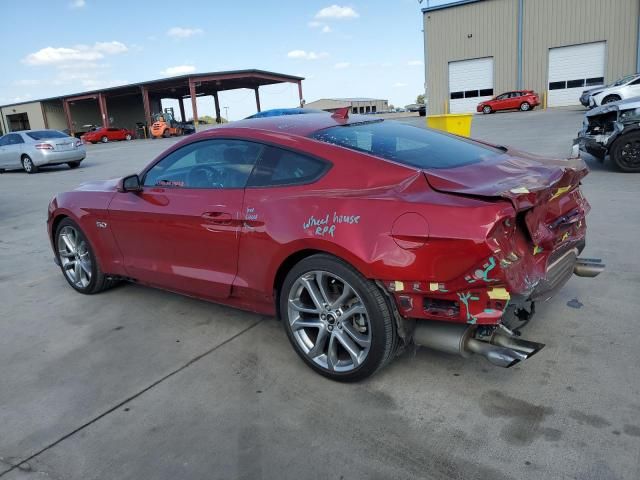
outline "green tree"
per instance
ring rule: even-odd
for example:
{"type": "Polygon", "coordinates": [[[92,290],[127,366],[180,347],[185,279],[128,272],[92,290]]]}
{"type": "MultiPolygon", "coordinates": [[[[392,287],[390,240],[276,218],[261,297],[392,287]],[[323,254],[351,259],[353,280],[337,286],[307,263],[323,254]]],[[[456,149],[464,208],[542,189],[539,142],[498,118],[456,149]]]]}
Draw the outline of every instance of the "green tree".
{"type": "Polygon", "coordinates": [[[423,94],[419,94],[416,99],[416,103],[419,104],[424,104],[425,102],[425,95],[423,94]]]}

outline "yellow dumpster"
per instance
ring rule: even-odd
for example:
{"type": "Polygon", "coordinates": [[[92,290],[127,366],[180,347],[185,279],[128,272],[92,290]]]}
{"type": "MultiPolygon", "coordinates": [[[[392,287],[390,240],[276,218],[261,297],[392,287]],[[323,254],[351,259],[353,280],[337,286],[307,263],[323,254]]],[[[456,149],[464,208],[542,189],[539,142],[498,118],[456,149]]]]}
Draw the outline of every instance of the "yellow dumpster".
{"type": "Polygon", "coordinates": [[[431,115],[427,117],[427,126],[430,128],[444,131],[452,134],[469,137],[471,133],[471,127],[473,114],[444,114],[442,115],[431,115]]]}

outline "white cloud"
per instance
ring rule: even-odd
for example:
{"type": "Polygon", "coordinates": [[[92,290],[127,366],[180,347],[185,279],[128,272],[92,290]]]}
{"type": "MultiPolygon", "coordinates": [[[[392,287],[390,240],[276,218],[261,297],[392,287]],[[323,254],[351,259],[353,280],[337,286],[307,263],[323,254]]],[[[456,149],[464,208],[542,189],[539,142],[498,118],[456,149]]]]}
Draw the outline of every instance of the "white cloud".
{"type": "Polygon", "coordinates": [[[30,79],[21,79],[23,80],[18,80],[13,83],[13,85],[18,86],[32,86],[40,84],[40,80],[30,79]]]}
{"type": "Polygon", "coordinates": [[[345,69],[351,66],[349,62],[339,62],[334,65],[335,70],[336,69],[345,69]]]}
{"type": "Polygon", "coordinates": [[[316,13],[315,18],[320,19],[337,19],[354,18],[358,18],[359,15],[352,7],[340,6],[334,4],[328,7],[322,9],[316,13]]]}
{"type": "Polygon", "coordinates": [[[308,52],[304,50],[293,50],[287,53],[287,57],[295,59],[316,60],[321,58],[325,58],[329,56],[327,52],[322,52],[318,53],[310,51],[308,52]]]}
{"type": "Polygon", "coordinates": [[[34,66],[51,65],[58,66],[68,64],[74,62],[92,62],[102,59],[106,55],[112,55],[126,52],[128,49],[126,45],[120,42],[114,41],[110,42],[97,42],[93,46],[79,45],[72,47],[46,47],[25,57],[22,62],[28,65],[34,66]]]}
{"type": "Polygon", "coordinates": [[[187,38],[192,36],[201,35],[205,32],[201,28],[196,28],[172,27],[167,31],[167,35],[174,38],[187,38]]]}
{"type": "Polygon", "coordinates": [[[69,4],[70,8],[81,8],[85,7],[86,3],[85,0],[74,0],[69,4]]]}
{"type": "Polygon", "coordinates": [[[409,86],[408,85],[408,84],[400,82],[398,82],[394,84],[393,87],[397,88],[401,88],[409,86]]]}
{"type": "Polygon", "coordinates": [[[315,21],[311,21],[307,23],[310,28],[318,28],[320,29],[322,33],[330,33],[332,30],[330,26],[322,22],[315,21]]]}
{"type": "Polygon", "coordinates": [[[196,68],[192,65],[181,65],[169,67],[159,73],[163,74],[161,75],[174,76],[179,75],[183,75],[195,72],[196,68]]]}
{"type": "Polygon", "coordinates": [[[408,61],[407,64],[409,66],[422,66],[423,64],[424,63],[420,60],[410,60],[412,61],[408,61]]]}

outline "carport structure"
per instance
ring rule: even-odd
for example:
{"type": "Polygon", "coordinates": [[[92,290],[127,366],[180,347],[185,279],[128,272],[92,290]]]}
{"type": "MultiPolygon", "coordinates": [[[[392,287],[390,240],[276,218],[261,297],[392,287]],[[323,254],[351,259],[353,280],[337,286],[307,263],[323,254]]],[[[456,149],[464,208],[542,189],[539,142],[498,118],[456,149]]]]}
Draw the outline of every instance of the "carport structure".
{"type": "Polygon", "coordinates": [[[150,126],[152,122],[152,113],[161,112],[161,99],[178,100],[182,121],[186,121],[184,106],[184,99],[190,99],[195,127],[198,118],[196,98],[206,96],[213,96],[216,120],[219,124],[221,120],[218,92],[239,89],[252,89],[255,93],[257,111],[261,111],[259,87],[281,83],[297,83],[300,104],[302,104],[302,77],[254,69],[250,70],[242,70],[193,74],[174,77],[110,88],[61,97],[66,122],[69,130],[75,133],[77,122],[74,123],[73,106],[86,102],[95,102],[99,111],[99,117],[103,127],[109,128],[112,105],[119,104],[126,105],[128,111],[134,109],[143,112],[146,125],[150,126]]]}

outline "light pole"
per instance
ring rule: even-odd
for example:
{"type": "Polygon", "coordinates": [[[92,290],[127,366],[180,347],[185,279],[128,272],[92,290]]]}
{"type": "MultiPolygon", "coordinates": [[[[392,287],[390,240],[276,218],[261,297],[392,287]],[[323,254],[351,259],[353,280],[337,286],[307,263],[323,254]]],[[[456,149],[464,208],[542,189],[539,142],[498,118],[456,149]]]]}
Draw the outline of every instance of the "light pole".
{"type": "Polygon", "coordinates": [[[227,106],[226,106],[222,108],[226,109],[225,110],[225,118],[228,123],[229,121],[228,111],[229,107],[227,106]]]}

